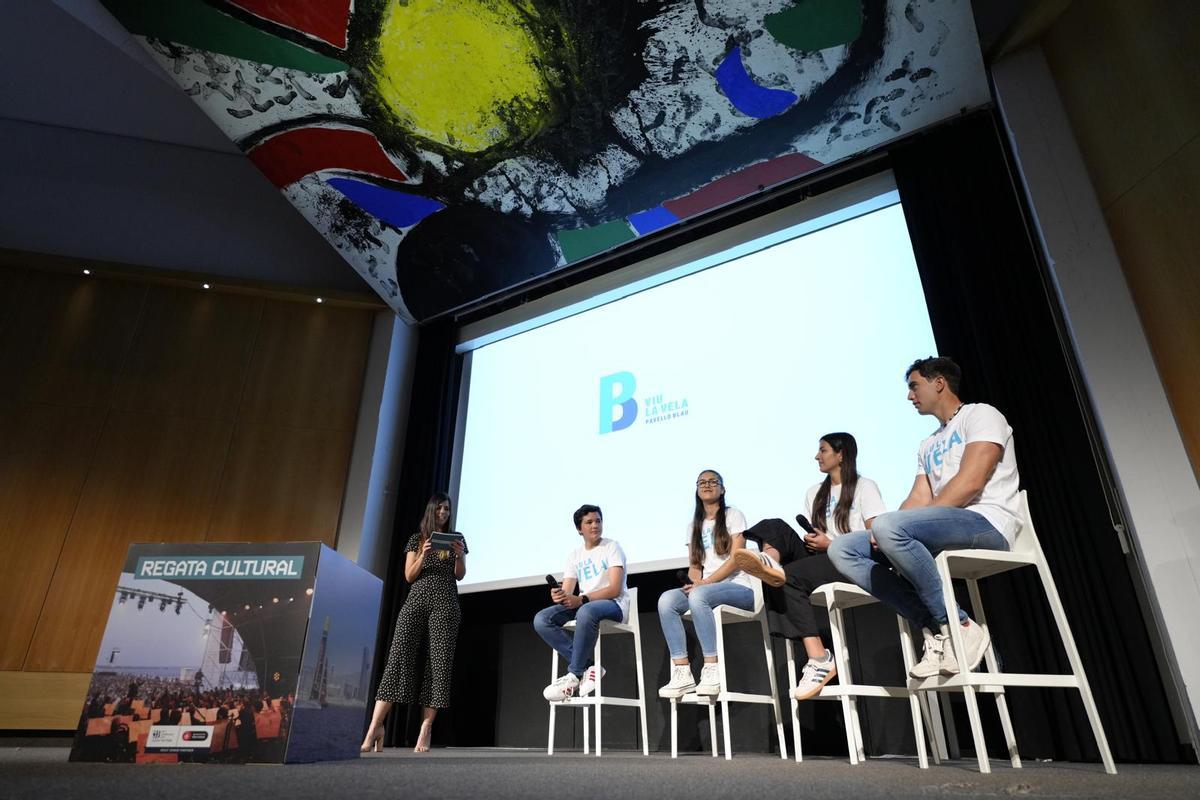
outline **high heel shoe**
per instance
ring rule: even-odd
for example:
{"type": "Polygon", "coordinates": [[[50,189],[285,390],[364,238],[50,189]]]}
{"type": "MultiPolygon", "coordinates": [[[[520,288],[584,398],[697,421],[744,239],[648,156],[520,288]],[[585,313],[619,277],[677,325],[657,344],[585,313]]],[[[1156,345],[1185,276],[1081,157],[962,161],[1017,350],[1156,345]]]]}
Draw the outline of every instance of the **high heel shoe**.
{"type": "Polygon", "coordinates": [[[368,737],[360,748],[360,753],[377,752],[382,752],[384,735],[385,731],[382,726],[377,729],[375,734],[368,737]]]}

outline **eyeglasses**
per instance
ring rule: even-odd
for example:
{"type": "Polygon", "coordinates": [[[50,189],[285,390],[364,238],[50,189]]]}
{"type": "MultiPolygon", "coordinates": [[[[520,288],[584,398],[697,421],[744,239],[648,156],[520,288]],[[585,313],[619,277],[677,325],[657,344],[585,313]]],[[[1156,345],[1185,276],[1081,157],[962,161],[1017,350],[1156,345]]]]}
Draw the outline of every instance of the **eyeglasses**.
{"type": "Polygon", "coordinates": [[[721,481],[717,479],[701,479],[696,482],[696,488],[704,488],[721,486],[721,481]]]}

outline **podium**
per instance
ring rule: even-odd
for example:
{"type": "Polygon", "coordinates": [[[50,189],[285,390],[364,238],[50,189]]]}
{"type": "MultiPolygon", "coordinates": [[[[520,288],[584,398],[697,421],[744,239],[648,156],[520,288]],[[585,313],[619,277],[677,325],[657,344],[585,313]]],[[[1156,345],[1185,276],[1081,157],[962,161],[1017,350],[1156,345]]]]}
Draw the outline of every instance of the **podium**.
{"type": "Polygon", "coordinates": [[[288,763],[356,758],[365,719],[383,582],[320,542],[286,543],[132,544],[114,589],[111,609],[70,755],[71,761],[148,762],[288,763]]]}

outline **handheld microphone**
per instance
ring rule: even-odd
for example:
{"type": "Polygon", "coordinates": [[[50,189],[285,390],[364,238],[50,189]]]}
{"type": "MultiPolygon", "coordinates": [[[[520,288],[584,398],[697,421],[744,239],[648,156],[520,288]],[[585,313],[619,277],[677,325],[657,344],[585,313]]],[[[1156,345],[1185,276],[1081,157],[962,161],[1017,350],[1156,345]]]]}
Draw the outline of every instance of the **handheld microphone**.
{"type": "Polygon", "coordinates": [[[681,569],[676,572],[677,578],[682,586],[692,585],[693,581],[690,577],[687,570],[681,569]]]}
{"type": "Polygon", "coordinates": [[[802,514],[798,514],[794,517],[796,521],[801,528],[808,533],[815,533],[815,531],[808,519],[802,514]]]}
{"type": "Polygon", "coordinates": [[[546,582],[551,589],[557,589],[561,588],[561,586],[557,579],[551,574],[547,574],[545,577],[546,582]]]}

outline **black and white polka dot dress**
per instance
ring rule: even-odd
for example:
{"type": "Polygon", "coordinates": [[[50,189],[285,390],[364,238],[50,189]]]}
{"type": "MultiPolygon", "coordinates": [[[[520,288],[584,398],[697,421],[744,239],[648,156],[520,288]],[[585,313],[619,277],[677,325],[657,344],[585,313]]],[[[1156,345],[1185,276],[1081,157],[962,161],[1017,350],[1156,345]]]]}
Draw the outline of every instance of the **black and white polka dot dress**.
{"type": "MultiPolygon", "coordinates": [[[[377,691],[377,699],[401,703],[418,703],[424,707],[448,708],[450,704],[450,688],[454,656],[461,614],[454,571],[457,558],[451,551],[444,559],[437,550],[424,557],[422,571],[412,585],[398,617],[385,669],[377,691]],[[418,695],[417,676],[417,661],[423,649],[425,653],[423,676],[418,695]]],[[[413,533],[406,546],[405,552],[417,552],[420,536],[413,533]]]]}

